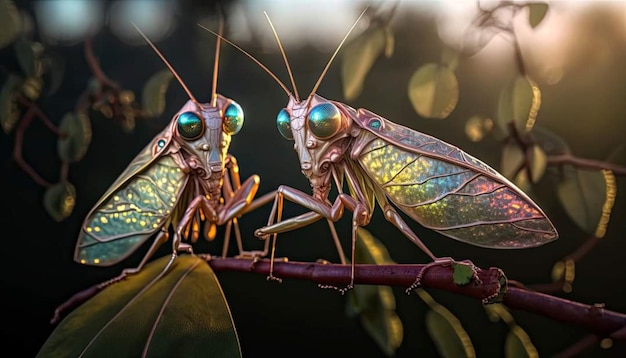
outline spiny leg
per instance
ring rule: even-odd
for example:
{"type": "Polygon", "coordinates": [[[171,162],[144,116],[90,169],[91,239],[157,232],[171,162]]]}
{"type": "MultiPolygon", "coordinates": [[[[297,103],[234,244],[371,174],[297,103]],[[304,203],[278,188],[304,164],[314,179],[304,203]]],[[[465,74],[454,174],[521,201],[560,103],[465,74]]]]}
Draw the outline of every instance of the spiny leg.
{"type": "MultiPolygon", "coordinates": [[[[266,240],[270,234],[273,240],[271,257],[270,258],[270,277],[273,277],[273,264],[277,233],[288,231],[306,226],[324,217],[333,222],[339,220],[343,214],[343,208],[353,211],[353,256],[356,237],[356,227],[366,225],[369,221],[369,211],[366,206],[352,197],[346,194],[339,194],[331,206],[328,202],[324,202],[317,199],[296,189],[281,185],[277,191],[273,207],[268,220],[268,226],[256,230],[255,235],[266,240]],[[313,211],[305,214],[282,221],[280,217],[283,207],[283,197],[313,211]],[[276,223],[274,225],[274,217],[277,217],[276,223]]],[[[337,289],[344,292],[353,287],[354,278],[354,256],[352,259],[352,265],[351,283],[347,289],[337,289]]],[[[330,286],[323,286],[326,287],[336,287],[330,286]]]]}

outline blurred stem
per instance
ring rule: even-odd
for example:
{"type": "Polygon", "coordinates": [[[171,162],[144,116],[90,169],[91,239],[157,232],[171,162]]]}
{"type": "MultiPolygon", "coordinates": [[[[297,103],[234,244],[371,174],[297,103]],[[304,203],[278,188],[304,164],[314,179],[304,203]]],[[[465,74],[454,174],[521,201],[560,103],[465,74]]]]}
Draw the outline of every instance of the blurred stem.
{"type": "Polygon", "coordinates": [[[566,153],[567,154],[552,155],[547,157],[547,164],[550,165],[559,165],[557,166],[568,164],[581,168],[592,169],[596,169],[600,170],[605,169],[612,171],[616,175],[622,176],[626,176],[626,167],[607,162],[596,160],[580,158],[573,156],[572,154],[566,153]]]}
{"type": "Polygon", "coordinates": [[[102,70],[93,52],[92,38],[87,38],[84,43],[84,52],[86,60],[91,70],[96,78],[100,81],[102,85],[116,89],[119,87],[117,84],[106,76],[102,70]]]}
{"type": "MultiPolygon", "coordinates": [[[[621,331],[626,325],[626,314],[606,310],[603,305],[589,305],[518,287],[509,286],[503,299],[503,304],[512,309],[523,310],[556,320],[565,324],[580,326],[602,337],[609,337],[612,333],[621,331]]],[[[453,280],[453,269],[449,266],[431,265],[422,275],[422,287],[440,289],[481,299],[491,296],[500,290],[499,280],[504,276],[499,268],[477,269],[478,282],[462,286],[456,285],[453,280]]],[[[299,262],[275,262],[273,274],[279,277],[313,281],[325,285],[347,285],[350,281],[351,265],[322,264],[299,262]]],[[[426,266],[401,264],[385,265],[372,265],[356,264],[355,270],[354,284],[361,284],[409,287],[426,266]]],[[[266,259],[255,261],[232,258],[214,259],[206,259],[214,271],[234,271],[269,275],[270,261],[266,259]]],[[[619,339],[622,335],[617,335],[612,339],[619,339]]]]}
{"type": "Polygon", "coordinates": [[[14,146],[13,151],[13,159],[21,169],[25,172],[39,185],[48,188],[53,184],[44,179],[24,160],[22,152],[25,132],[35,116],[41,120],[44,125],[56,135],[62,138],[66,135],[58,130],[58,129],[40,109],[36,104],[21,96],[18,96],[17,99],[19,103],[27,108],[26,112],[22,117],[19,125],[16,129],[14,146]]]}
{"type": "Polygon", "coordinates": [[[578,356],[584,352],[595,346],[599,344],[600,340],[598,336],[593,334],[591,334],[584,337],[563,351],[554,356],[555,358],[559,358],[574,357],[578,356]]]}

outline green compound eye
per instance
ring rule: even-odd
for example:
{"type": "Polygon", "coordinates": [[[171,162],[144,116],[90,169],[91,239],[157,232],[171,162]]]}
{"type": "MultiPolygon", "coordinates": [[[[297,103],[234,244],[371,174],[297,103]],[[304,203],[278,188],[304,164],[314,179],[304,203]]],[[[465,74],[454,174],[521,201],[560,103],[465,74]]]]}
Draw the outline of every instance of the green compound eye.
{"type": "Polygon", "coordinates": [[[293,135],[291,130],[290,121],[290,116],[286,109],[282,109],[278,114],[277,119],[277,126],[279,131],[282,136],[289,140],[293,140],[293,135]]]}
{"type": "Polygon", "coordinates": [[[177,120],[177,129],[179,133],[184,139],[189,140],[193,140],[198,138],[204,133],[205,125],[204,121],[195,113],[190,111],[180,114],[177,120]]]}
{"type": "Polygon", "coordinates": [[[338,109],[332,103],[324,103],[318,105],[311,109],[308,115],[308,127],[314,136],[320,139],[326,139],[331,137],[339,131],[341,127],[341,115],[338,109]]]}
{"type": "Polygon", "coordinates": [[[236,102],[231,102],[224,112],[223,125],[223,130],[226,134],[233,135],[239,132],[243,126],[244,118],[244,114],[242,109],[236,102]]]}

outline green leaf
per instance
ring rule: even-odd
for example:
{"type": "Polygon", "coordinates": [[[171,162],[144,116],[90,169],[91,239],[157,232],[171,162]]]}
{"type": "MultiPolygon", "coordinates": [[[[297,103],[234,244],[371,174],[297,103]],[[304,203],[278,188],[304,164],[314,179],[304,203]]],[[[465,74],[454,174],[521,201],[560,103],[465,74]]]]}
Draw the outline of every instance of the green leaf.
{"type": "Polygon", "coordinates": [[[57,54],[51,53],[46,53],[42,58],[43,69],[44,73],[43,76],[46,90],[49,95],[54,94],[60,87],[62,83],[65,71],[65,66],[64,59],[57,54]]]}
{"type": "Polygon", "coordinates": [[[547,158],[546,154],[539,145],[533,145],[531,150],[530,163],[530,168],[532,177],[530,178],[533,183],[537,183],[542,177],[545,172],[547,165],[547,158]]]}
{"type": "Polygon", "coordinates": [[[525,76],[519,75],[510,83],[505,86],[501,91],[498,104],[498,115],[497,122],[500,129],[507,133],[509,132],[509,123],[512,122],[520,133],[526,133],[533,127],[541,104],[541,92],[534,82],[525,76]]]}
{"type": "Polygon", "coordinates": [[[421,117],[442,119],[447,117],[454,109],[458,101],[459,91],[458,82],[454,73],[448,66],[435,63],[429,63],[419,68],[411,77],[408,87],[408,95],[415,110],[421,117]]]}
{"type": "Polygon", "coordinates": [[[558,186],[558,197],[566,212],[571,219],[583,230],[589,234],[594,234],[602,213],[602,211],[606,196],[606,187],[604,177],[600,171],[582,170],[566,167],[565,178],[558,186]]]}
{"type": "Polygon", "coordinates": [[[503,146],[501,158],[500,172],[506,177],[512,180],[514,179],[513,177],[516,171],[523,163],[525,159],[525,154],[517,144],[513,143],[508,143],[503,146]]]}
{"type": "Polygon", "coordinates": [[[91,141],[92,135],[91,125],[89,117],[84,113],[67,112],[63,117],[59,126],[59,131],[65,135],[58,138],[57,148],[58,154],[62,161],[67,162],[76,162],[83,158],[88,148],[91,141]]]}
{"type": "Polygon", "coordinates": [[[154,117],[160,116],[163,112],[165,108],[165,96],[168,87],[173,77],[172,73],[168,69],[162,70],[153,75],[144,86],[142,92],[142,104],[144,112],[149,116],[154,117]]]}
{"type": "Polygon", "coordinates": [[[389,28],[373,25],[345,46],[342,56],[341,72],[344,98],[349,101],[358,97],[362,90],[364,80],[377,59],[384,51],[388,54],[393,50],[385,47],[394,45],[392,41],[390,45],[390,38],[393,39],[393,35],[389,28]]]}
{"type": "Polygon", "coordinates": [[[70,313],[55,329],[38,353],[37,357],[78,357],[82,351],[86,350],[84,357],[140,357],[146,348],[146,357],[241,357],[240,346],[229,308],[217,278],[206,262],[193,255],[182,255],[176,259],[165,276],[153,282],[169,260],[169,256],[158,259],[148,264],[138,273],[108,287],[70,313]]]}
{"type": "Polygon", "coordinates": [[[27,77],[40,77],[43,72],[43,66],[41,60],[43,53],[43,46],[38,42],[34,42],[24,37],[20,37],[14,44],[17,59],[20,66],[27,77]]]}
{"type": "Polygon", "coordinates": [[[537,358],[539,355],[529,336],[521,327],[516,324],[511,326],[505,342],[505,357],[510,358],[537,358]]]}
{"type": "Polygon", "coordinates": [[[453,280],[455,284],[460,285],[466,285],[471,281],[475,274],[475,267],[471,264],[464,263],[460,262],[455,262],[453,265],[453,280]]]}
{"type": "Polygon", "coordinates": [[[18,76],[10,73],[8,77],[3,85],[0,94],[0,123],[5,133],[8,133],[12,130],[19,119],[20,115],[19,109],[16,102],[17,92],[23,80],[18,76]]]}
{"type": "MultiPolygon", "coordinates": [[[[354,289],[349,291],[347,311],[350,316],[357,314],[361,317],[361,323],[370,336],[374,340],[387,356],[393,356],[402,342],[403,336],[403,325],[395,311],[395,300],[392,289],[387,286],[361,285],[355,285],[354,289]]],[[[388,264],[393,263],[386,248],[370,233],[362,228],[358,228],[355,252],[355,262],[370,264],[388,264]]]]}
{"type": "Polygon", "coordinates": [[[527,5],[529,9],[529,18],[528,18],[530,26],[534,28],[540,24],[543,19],[544,19],[549,7],[547,3],[531,3],[527,5]]]}
{"type": "Polygon", "coordinates": [[[433,301],[427,303],[431,308],[426,314],[425,324],[429,335],[435,344],[440,355],[445,358],[462,357],[477,357],[473,345],[469,336],[456,316],[454,316],[451,312],[441,305],[433,301]]]}
{"type": "Polygon", "coordinates": [[[69,216],[72,212],[75,204],[76,192],[75,187],[70,182],[62,181],[46,189],[44,196],[44,207],[48,213],[54,219],[60,222],[69,216]]]}
{"type": "Polygon", "coordinates": [[[13,42],[18,34],[21,30],[21,17],[13,1],[9,0],[0,0],[0,50],[13,42]]]}

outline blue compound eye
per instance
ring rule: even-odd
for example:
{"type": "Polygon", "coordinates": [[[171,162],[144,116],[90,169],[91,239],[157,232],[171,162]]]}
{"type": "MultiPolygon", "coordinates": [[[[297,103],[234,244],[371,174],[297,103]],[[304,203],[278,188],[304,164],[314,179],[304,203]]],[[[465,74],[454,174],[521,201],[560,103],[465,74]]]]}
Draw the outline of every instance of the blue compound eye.
{"type": "Polygon", "coordinates": [[[185,112],[179,115],[177,121],[177,128],[178,132],[184,139],[189,140],[193,140],[198,138],[204,133],[205,125],[204,121],[194,112],[188,111],[190,112],[185,112]]]}
{"type": "Polygon", "coordinates": [[[244,118],[244,114],[242,109],[236,102],[231,102],[228,106],[224,112],[223,123],[223,130],[226,134],[233,135],[239,132],[243,126],[244,118]]]}
{"type": "Polygon", "coordinates": [[[282,136],[289,140],[293,140],[293,134],[291,130],[290,121],[290,116],[286,109],[283,109],[278,113],[277,118],[277,126],[279,131],[282,136]]]}
{"type": "Polygon", "coordinates": [[[341,115],[337,107],[330,103],[324,103],[316,106],[311,109],[307,117],[308,123],[308,127],[312,134],[319,139],[326,139],[335,135],[341,129],[341,115]]]}

